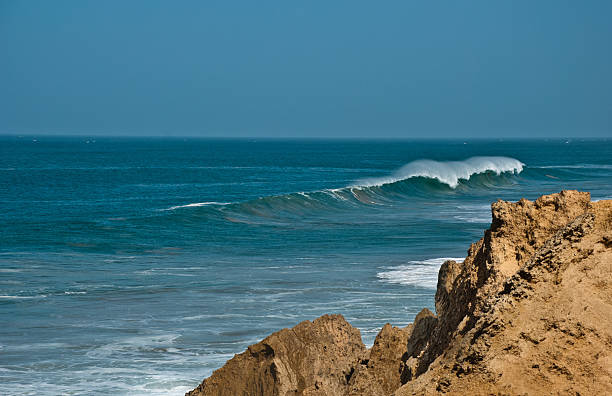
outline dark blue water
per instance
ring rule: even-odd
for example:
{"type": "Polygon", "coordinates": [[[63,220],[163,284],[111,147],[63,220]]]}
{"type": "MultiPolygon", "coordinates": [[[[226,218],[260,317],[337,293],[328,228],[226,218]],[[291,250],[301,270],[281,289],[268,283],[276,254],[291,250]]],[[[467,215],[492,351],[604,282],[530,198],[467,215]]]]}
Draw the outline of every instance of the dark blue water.
{"type": "Polygon", "coordinates": [[[367,344],[385,322],[405,326],[423,306],[432,309],[438,265],[446,258],[463,258],[470,243],[480,238],[490,222],[489,205],[498,198],[516,200],[570,188],[591,191],[594,200],[612,197],[612,142],[608,140],[487,141],[312,141],[1,137],[0,146],[0,394],[179,394],[193,387],[234,354],[276,330],[325,313],[341,313],[360,330],[367,344]]]}

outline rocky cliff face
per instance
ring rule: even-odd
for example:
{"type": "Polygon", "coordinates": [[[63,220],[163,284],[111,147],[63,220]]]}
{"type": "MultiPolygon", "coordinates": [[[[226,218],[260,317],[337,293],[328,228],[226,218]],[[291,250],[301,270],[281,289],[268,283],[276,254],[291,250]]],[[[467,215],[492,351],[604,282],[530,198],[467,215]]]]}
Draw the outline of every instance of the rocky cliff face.
{"type": "Polygon", "coordinates": [[[559,194],[544,196],[533,202],[524,199],[516,203],[498,201],[492,205],[493,221],[483,238],[470,246],[464,263],[448,261],[440,269],[435,302],[437,316],[424,309],[407,328],[383,327],[370,351],[365,349],[358,332],[339,315],[327,316],[275,333],[229,361],[188,395],[392,395],[399,396],[443,393],[458,394],[612,394],[612,201],[590,202],[590,194],[573,191],[564,191],[559,194]]]}

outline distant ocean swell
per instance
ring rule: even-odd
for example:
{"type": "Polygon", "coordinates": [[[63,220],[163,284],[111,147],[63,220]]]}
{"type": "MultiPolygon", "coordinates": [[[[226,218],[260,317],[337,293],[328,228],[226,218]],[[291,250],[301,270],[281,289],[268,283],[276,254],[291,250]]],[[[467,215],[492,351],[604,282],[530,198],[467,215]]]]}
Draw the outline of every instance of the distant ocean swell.
{"type": "Polygon", "coordinates": [[[272,210],[288,213],[301,214],[306,210],[332,208],[332,209],[352,207],[360,205],[383,205],[407,197],[421,196],[425,197],[431,194],[470,191],[474,189],[490,189],[508,182],[508,179],[521,173],[525,165],[517,159],[506,157],[474,157],[461,161],[450,161],[444,162],[429,160],[419,160],[411,162],[388,176],[384,177],[362,179],[346,187],[308,192],[301,192],[261,197],[254,200],[242,202],[198,202],[172,206],[162,211],[173,211],[197,208],[212,211],[245,215],[259,215],[264,216],[272,210]]]}

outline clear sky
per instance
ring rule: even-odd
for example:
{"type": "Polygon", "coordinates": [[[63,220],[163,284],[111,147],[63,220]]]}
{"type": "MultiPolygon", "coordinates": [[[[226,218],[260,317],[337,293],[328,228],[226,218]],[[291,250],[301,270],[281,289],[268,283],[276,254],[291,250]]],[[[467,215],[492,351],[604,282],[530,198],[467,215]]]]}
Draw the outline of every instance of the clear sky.
{"type": "Polygon", "coordinates": [[[560,137],[575,136],[612,137],[612,1],[515,0],[501,1],[264,1],[180,1],[130,0],[20,1],[0,0],[0,134],[168,135],[302,137],[560,137]]]}

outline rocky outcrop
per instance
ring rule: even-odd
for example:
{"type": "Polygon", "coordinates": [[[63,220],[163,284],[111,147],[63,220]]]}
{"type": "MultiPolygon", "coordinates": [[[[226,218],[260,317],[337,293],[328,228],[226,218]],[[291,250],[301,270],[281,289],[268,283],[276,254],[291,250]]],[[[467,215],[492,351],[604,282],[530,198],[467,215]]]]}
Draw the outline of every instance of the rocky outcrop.
{"type": "MultiPolygon", "coordinates": [[[[432,362],[448,347],[449,343],[459,332],[464,333],[474,326],[475,321],[482,313],[487,297],[495,295],[503,288],[503,283],[533,256],[538,249],[561,228],[577,217],[587,212],[590,207],[590,194],[573,191],[564,191],[559,194],[543,196],[533,202],[523,199],[516,203],[500,201],[492,204],[492,223],[482,239],[470,246],[466,259],[461,263],[447,261],[440,269],[435,302],[437,317],[437,323],[419,356],[408,365],[410,372],[407,377],[412,378],[424,373],[432,362]]],[[[419,318],[414,319],[416,327],[419,318]]]]}
{"type": "Polygon", "coordinates": [[[442,393],[463,394],[612,394],[612,201],[590,202],[590,194],[574,191],[564,191],[558,194],[544,196],[533,202],[523,199],[516,203],[498,201],[492,205],[493,222],[481,240],[471,245],[464,263],[447,261],[440,269],[435,301],[436,315],[424,309],[407,328],[395,328],[388,324],[383,327],[370,350],[366,350],[357,331],[340,316],[325,316],[276,333],[236,356],[193,391],[190,395],[417,395],[442,393]]]}
{"type": "Polygon", "coordinates": [[[443,393],[458,394],[574,394],[589,395],[612,394],[612,243],[612,201],[589,202],[589,194],[567,191],[543,197],[533,203],[523,200],[515,204],[500,202],[493,205],[494,222],[482,241],[472,246],[468,257],[463,264],[449,263],[441,268],[436,303],[439,325],[433,333],[420,361],[420,375],[396,391],[395,396],[443,393]]]}
{"type": "Polygon", "coordinates": [[[283,396],[287,395],[330,396],[343,394],[354,369],[355,362],[361,358],[366,350],[358,329],[354,328],[340,315],[325,315],[311,322],[305,321],[290,329],[284,329],[249,347],[245,352],[235,356],[188,395],[199,396],[217,395],[222,396],[250,395],[283,396]]]}

